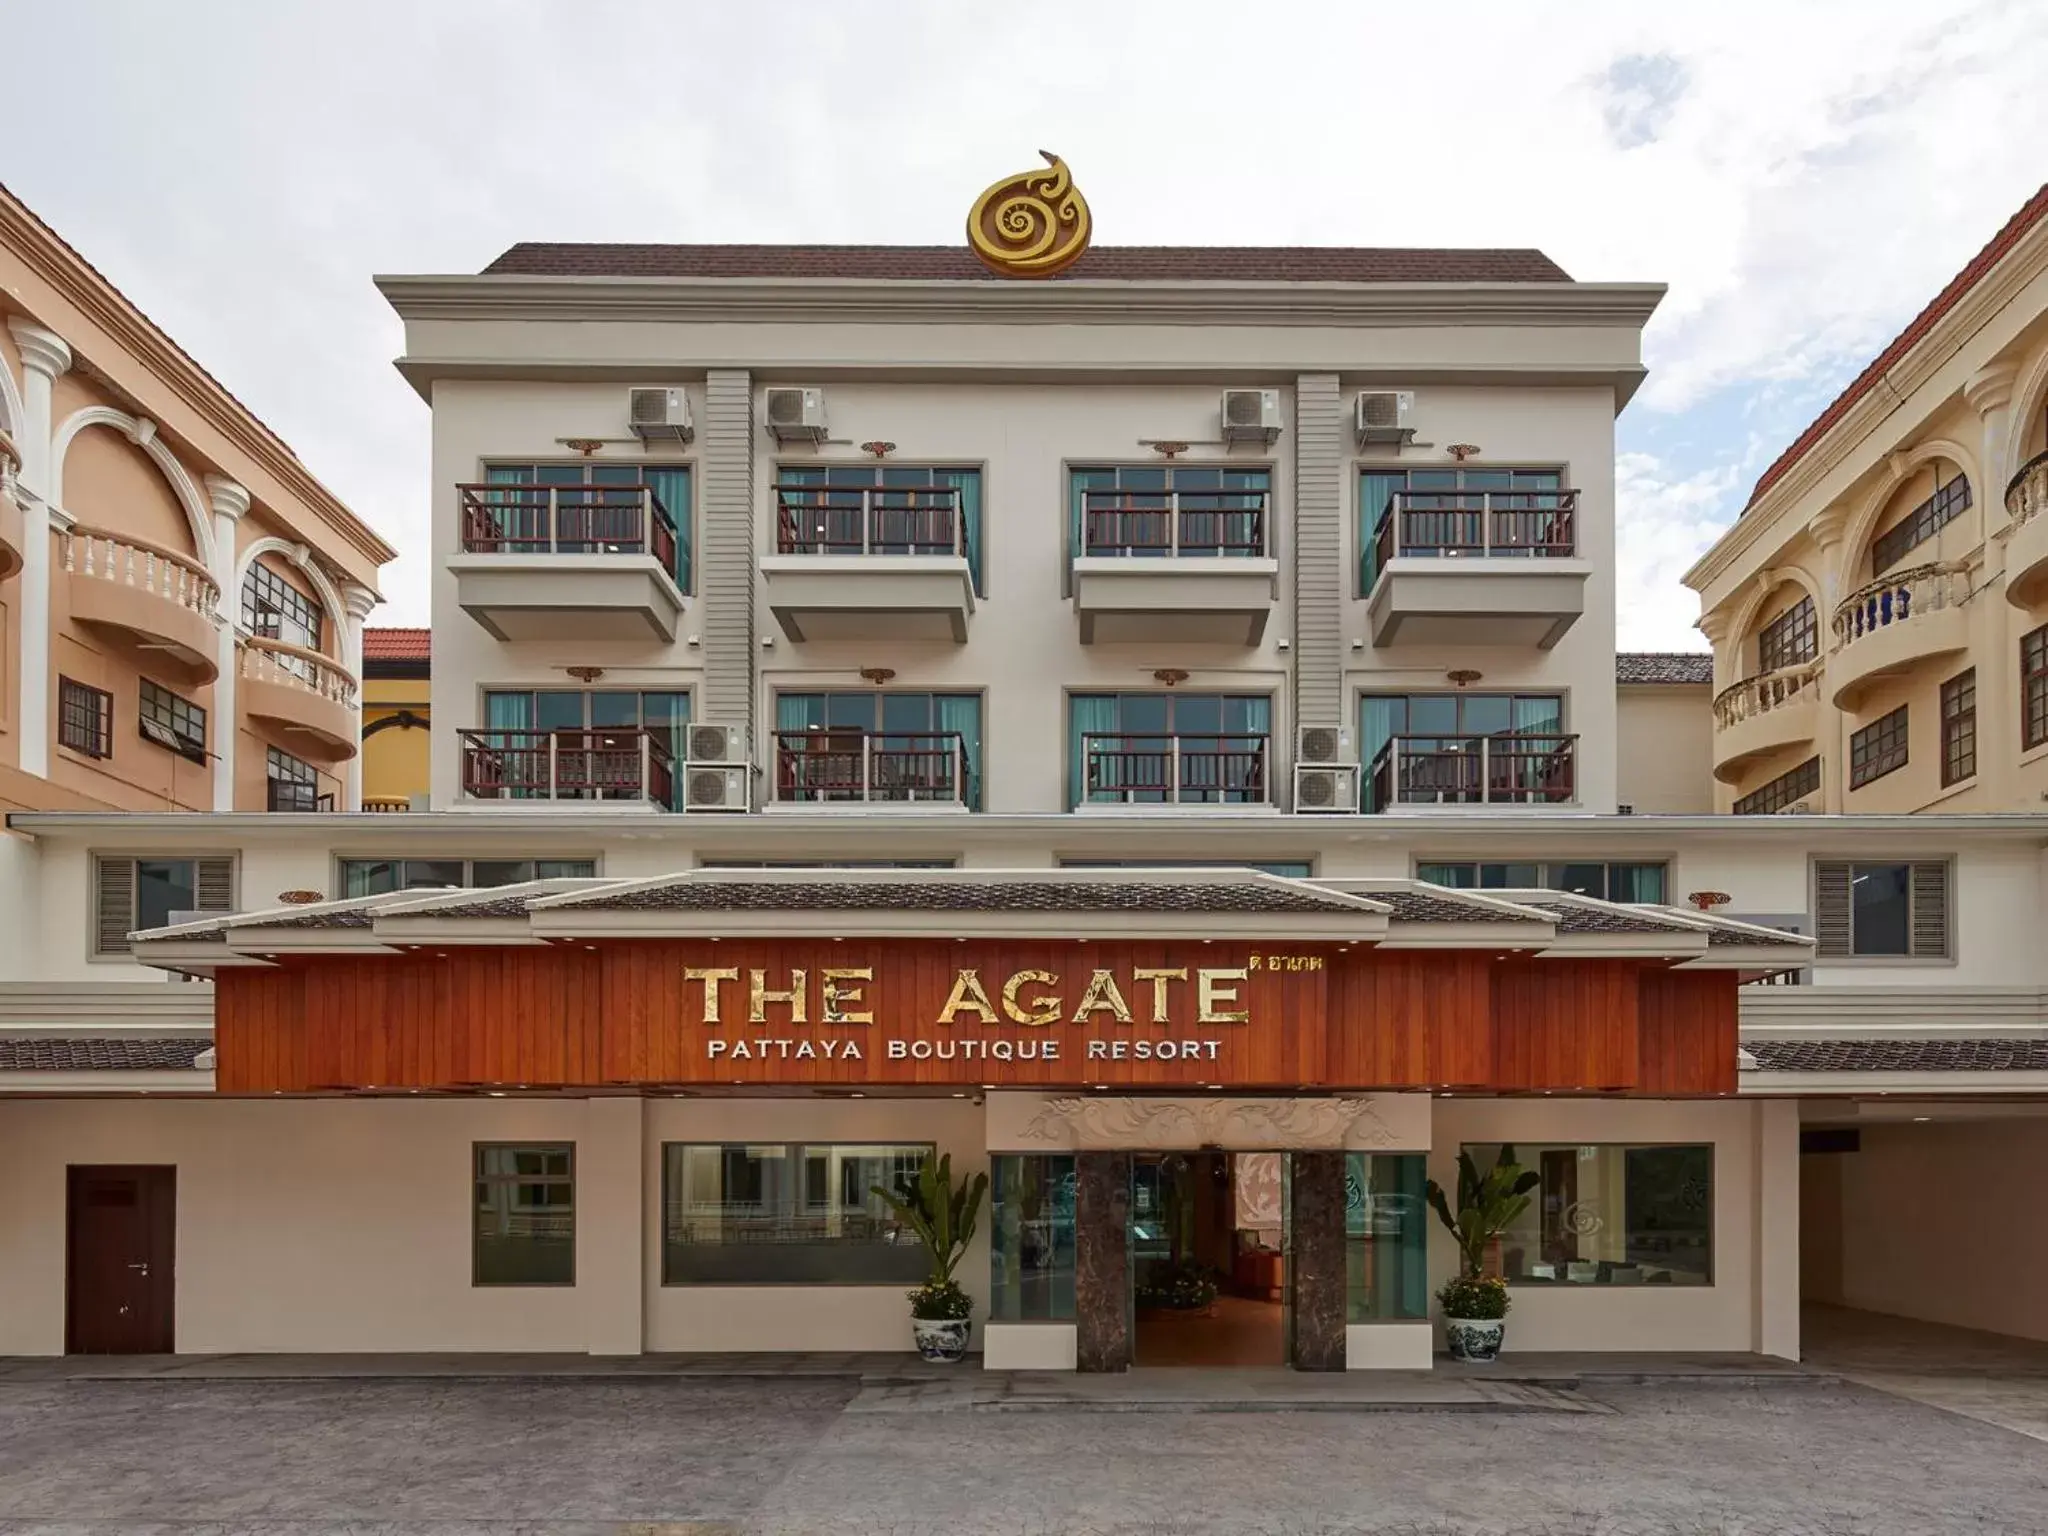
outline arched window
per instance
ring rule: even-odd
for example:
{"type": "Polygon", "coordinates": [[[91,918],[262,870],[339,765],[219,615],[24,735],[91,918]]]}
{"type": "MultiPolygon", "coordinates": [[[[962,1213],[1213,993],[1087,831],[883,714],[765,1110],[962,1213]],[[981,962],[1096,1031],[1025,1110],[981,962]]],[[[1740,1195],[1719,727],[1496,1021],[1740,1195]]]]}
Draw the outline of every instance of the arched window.
{"type": "Polygon", "coordinates": [[[322,616],[319,605],[259,560],[249,567],[240,596],[242,627],[253,636],[280,641],[316,651],[322,649],[322,616]]]}

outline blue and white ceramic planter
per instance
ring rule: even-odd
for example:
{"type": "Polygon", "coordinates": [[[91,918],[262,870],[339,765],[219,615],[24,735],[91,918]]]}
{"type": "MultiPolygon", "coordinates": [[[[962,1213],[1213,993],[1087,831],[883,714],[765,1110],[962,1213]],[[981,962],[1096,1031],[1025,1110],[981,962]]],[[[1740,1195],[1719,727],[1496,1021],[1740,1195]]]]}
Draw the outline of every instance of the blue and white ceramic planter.
{"type": "Polygon", "coordinates": [[[1483,1320],[1447,1318],[1445,1322],[1447,1346],[1451,1356],[1456,1359],[1478,1362],[1490,1362],[1497,1359],[1504,1335],[1504,1319],[1483,1320]]]}
{"type": "Polygon", "coordinates": [[[912,1318],[914,1342],[922,1359],[931,1362],[955,1363],[961,1360],[966,1353],[971,1327],[971,1319],[922,1319],[912,1318]]]}

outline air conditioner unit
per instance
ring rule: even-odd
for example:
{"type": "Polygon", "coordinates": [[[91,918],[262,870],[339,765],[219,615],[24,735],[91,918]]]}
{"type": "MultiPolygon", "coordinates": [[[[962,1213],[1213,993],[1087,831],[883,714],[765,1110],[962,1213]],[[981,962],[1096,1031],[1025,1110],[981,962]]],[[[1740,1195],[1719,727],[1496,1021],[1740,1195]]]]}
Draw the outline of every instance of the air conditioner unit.
{"type": "Polygon", "coordinates": [[[665,441],[688,442],[694,435],[686,392],[678,388],[634,388],[629,393],[629,423],[633,433],[644,441],[665,441]]]}
{"type": "Polygon", "coordinates": [[[771,388],[766,391],[765,424],[770,434],[779,442],[803,441],[818,443],[826,440],[827,430],[822,390],[814,388],[771,388]]]}
{"type": "Polygon", "coordinates": [[[693,723],[686,729],[686,762],[692,766],[705,766],[743,764],[747,761],[746,732],[741,726],[709,723],[693,723]]]}
{"type": "Polygon", "coordinates": [[[1328,767],[1297,766],[1294,775],[1294,811],[1299,814],[1336,814],[1355,813],[1359,807],[1360,778],[1358,769],[1354,764],[1328,767]]]}
{"type": "Polygon", "coordinates": [[[1280,398],[1277,390],[1247,389],[1230,389],[1223,392],[1221,410],[1221,436],[1226,443],[1254,442],[1264,445],[1274,442],[1282,431],[1280,398]]]}
{"type": "Polygon", "coordinates": [[[1414,393],[1403,391],[1361,391],[1356,400],[1356,440],[1360,446],[1393,444],[1404,445],[1413,438],[1415,429],[1411,423],[1414,404],[1414,393]]]}
{"type": "Polygon", "coordinates": [[[745,812],[748,808],[752,769],[744,764],[726,765],[690,764],[684,771],[684,812],[745,812]]]}
{"type": "Polygon", "coordinates": [[[1296,737],[1295,762],[1304,765],[1340,765],[1354,762],[1349,735],[1337,727],[1321,726],[1299,726],[1296,737]]]}

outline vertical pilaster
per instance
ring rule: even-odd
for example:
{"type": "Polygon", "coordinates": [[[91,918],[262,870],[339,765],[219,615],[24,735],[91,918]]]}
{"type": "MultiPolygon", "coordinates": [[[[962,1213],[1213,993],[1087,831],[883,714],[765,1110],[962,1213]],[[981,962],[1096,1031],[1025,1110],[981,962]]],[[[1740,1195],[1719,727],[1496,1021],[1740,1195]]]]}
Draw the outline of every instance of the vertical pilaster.
{"type": "Polygon", "coordinates": [[[1077,1369],[1084,1372],[1120,1372],[1129,1368],[1132,1355],[1128,1234],[1132,1164],[1130,1152],[1077,1153],[1076,1234],[1077,1369]]]}
{"type": "Polygon", "coordinates": [[[1339,1150],[1290,1153],[1290,1247],[1288,1271],[1292,1317],[1292,1365],[1297,1369],[1315,1371],[1345,1370],[1347,1339],[1345,1224],[1345,1153],[1339,1150]]]}
{"type": "Polygon", "coordinates": [[[1799,1105],[1793,1100],[1762,1100],[1753,1105],[1757,1127],[1753,1208],[1757,1214],[1754,1298],[1754,1349],[1759,1353],[1794,1360],[1800,1359],[1800,1302],[1801,1298],[1799,1105]]]}
{"type": "Polygon", "coordinates": [[[23,364],[23,416],[16,444],[23,459],[20,480],[23,497],[23,563],[19,584],[20,626],[18,700],[19,766],[24,773],[47,776],[51,734],[49,709],[51,682],[51,555],[49,489],[53,472],[52,383],[72,366],[72,351],[59,335],[20,317],[8,321],[23,364]]]}
{"type": "Polygon", "coordinates": [[[701,438],[703,541],[700,563],[701,640],[704,670],[703,697],[697,701],[697,719],[754,726],[754,656],[755,516],[753,485],[752,379],[746,370],[718,369],[707,374],[705,418],[701,438]]]}
{"type": "Polygon", "coordinates": [[[1336,374],[1299,375],[1295,386],[1293,568],[1295,607],[1293,630],[1295,724],[1346,727],[1343,691],[1342,616],[1347,579],[1344,558],[1343,412],[1336,374]]]}
{"type": "Polygon", "coordinates": [[[586,1309],[586,1348],[592,1355],[638,1355],[643,1351],[645,1191],[644,1186],[644,1099],[635,1095],[591,1098],[584,1103],[585,1124],[576,1146],[577,1255],[576,1286],[581,1305],[586,1309]]]}
{"type": "Polygon", "coordinates": [[[356,752],[345,764],[343,770],[344,810],[352,812],[361,810],[362,755],[361,712],[363,672],[363,632],[367,616],[381,600],[375,591],[353,583],[344,585],[341,593],[347,617],[343,643],[342,665],[357,684],[356,752]]]}
{"type": "Polygon", "coordinates": [[[213,809],[218,813],[235,810],[236,760],[239,732],[237,705],[239,658],[236,641],[236,616],[239,611],[239,594],[235,588],[239,522],[249,509],[251,499],[248,490],[228,477],[210,474],[204,480],[213,518],[214,543],[211,573],[221,592],[216,661],[219,673],[213,691],[213,809]]]}
{"type": "MultiPolygon", "coordinates": [[[[1976,747],[1979,782],[1990,796],[1986,809],[1995,809],[2010,792],[2009,774],[2019,755],[2018,686],[2012,608],[1999,590],[1994,601],[1979,604],[1973,647],[1976,701],[1976,747]]],[[[2010,536],[2003,492],[2018,464],[2008,461],[2012,400],[2019,370],[2012,364],[1997,364],[1976,373],[1962,386],[1966,401],[1981,417],[1980,472],[1985,482],[1977,495],[1987,551],[1995,529],[2000,540],[2010,536]]]]}

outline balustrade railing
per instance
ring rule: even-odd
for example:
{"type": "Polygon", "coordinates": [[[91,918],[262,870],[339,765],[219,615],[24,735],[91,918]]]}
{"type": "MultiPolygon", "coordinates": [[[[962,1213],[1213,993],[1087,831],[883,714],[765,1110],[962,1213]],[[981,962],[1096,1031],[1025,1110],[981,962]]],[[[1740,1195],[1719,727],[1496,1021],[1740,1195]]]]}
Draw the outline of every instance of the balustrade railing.
{"type": "Polygon", "coordinates": [[[966,536],[959,489],[952,487],[847,487],[782,485],[777,487],[777,550],[779,554],[855,556],[883,555],[966,556],[966,536]]]}
{"type": "Polygon", "coordinates": [[[1263,557],[1267,552],[1267,493],[1263,491],[1162,491],[1088,490],[1083,492],[1081,553],[1089,557],[1263,557]]]}
{"type": "Polygon", "coordinates": [[[1375,527],[1375,570],[1383,570],[1393,558],[1509,557],[1562,558],[1576,554],[1576,489],[1542,491],[1393,491],[1375,527]]]}
{"type": "Polygon", "coordinates": [[[1263,734],[1191,735],[1154,733],[1092,733],[1082,736],[1082,803],[1259,805],[1270,803],[1270,737],[1263,734]]]}
{"type": "Polygon", "coordinates": [[[62,536],[62,567],[70,576],[102,581],[161,599],[218,623],[220,588],[206,568],[193,558],[126,535],[77,524],[62,536]]]}
{"type": "Polygon", "coordinates": [[[1959,565],[1939,562],[1894,572],[1859,589],[1839,605],[1832,619],[1838,646],[1848,646],[1869,635],[1934,612],[1959,606],[1972,596],[1968,573],[1959,565]]]}
{"type": "Polygon", "coordinates": [[[1495,735],[1451,736],[1395,735],[1386,742],[1369,765],[1367,811],[1383,811],[1394,805],[1527,804],[1570,804],[1576,799],[1576,734],[1504,733],[1495,735]]]}
{"type": "Polygon", "coordinates": [[[1815,658],[1792,666],[1744,679],[1721,691],[1712,702],[1717,726],[1725,729],[1793,702],[1812,698],[1824,665],[1821,659],[1815,658]]]}
{"type": "Polygon", "coordinates": [[[2005,493],[2006,506],[2011,524],[2016,528],[2048,510],[2048,451],[2029,460],[2009,483],[2005,493]]]}
{"type": "Polygon", "coordinates": [[[776,732],[775,739],[774,797],[777,802],[791,804],[856,803],[918,803],[969,804],[971,797],[965,739],[958,733],[882,733],[829,729],[776,732]]]}
{"type": "Polygon", "coordinates": [[[665,728],[594,728],[467,730],[458,733],[462,752],[462,789],[471,799],[558,801],[644,800],[666,809],[676,809],[674,758],[665,728]]]}
{"type": "Polygon", "coordinates": [[[677,534],[673,518],[652,486],[640,484],[543,485],[490,483],[459,485],[462,551],[469,554],[560,555],[647,554],[672,573],[676,568],[677,534]]]}
{"type": "Polygon", "coordinates": [[[353,710],[359,704],[357,679],[322,653],[287,642],[252,636],[238,640],[238,674],[246,680],[296,689],[353,710]]]}

